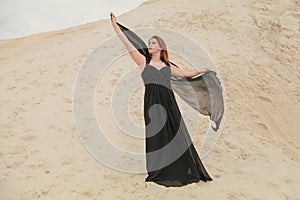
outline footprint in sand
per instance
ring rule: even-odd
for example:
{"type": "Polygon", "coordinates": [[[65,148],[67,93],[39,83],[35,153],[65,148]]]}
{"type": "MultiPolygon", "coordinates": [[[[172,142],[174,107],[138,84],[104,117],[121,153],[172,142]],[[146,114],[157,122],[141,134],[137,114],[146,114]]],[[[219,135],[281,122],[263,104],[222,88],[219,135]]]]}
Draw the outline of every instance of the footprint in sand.
{"type": "Polygon", "coordinates": [[[11,162],[6,165],[6,169],[17,169],[22,165],[24,164],[25,160],[24,158],[23,160],[13,161],[9,161],[11,162]]]}
{"type": "Polygon", "coordinates": [[[120,180],[120,176],[115,175],[111,174],[104,174],[103,177],[104,175],[104,179],[117,181],[120,180]]]}
{"type": "Polygon", "coordinates": [[[227,141],[225,140],[224,142],[227,147],[231,149],[236,149],[236,146],[233,144],[229,142],[231,141],[227,141]]]}
{"type": "Polygon", "coordinates": [[[35,86],[37,88],[41,87],[41,83],[36,80],[33,81],[29,83],[31,86],[35,86]]]}
{"type": "Polygon", "coordinates": [[[272,100],[266,97],[262,96],[260,96],[256,97],[263,101],[270,103],[272,103],[272,100]]]}
{"type": "Polygon", "coordinates": [[[29,135],[21,136],[21,138],[20,136],[21,140],[26,141],[26,142],[31,141],[37,138],[35,135],[36,134],[31,134],[29,135]]]}
{"type": "Polygon", "coordinates": [[[222,177],[218,174],[217,174],[213,176],[215,177],[214,178],[218,179],[218,178],[222,177]]]}
{"type": "Polygon", "coordinates": [[[66,83],[58,82],[54,83],[51,84],[56,88],[59,88],[64,86],[65,84],[66,86],[66,83]]]}
{"type": "Polygon", "coordinates": [[[239,160],[246,160],[248,156],[248,153],[244,152],[241,153],[237,156],[239,160]]]}
{"type": "Polygon", "coordinates": [[[247,199],[247,195],[244,193],[240,192],[228,191],[230,192],[226,192],[227,199],[234,200],[238,200],[242,198],[245,199],[243,198],[247,199]]]}
{"type": "Polygon", "coordinates": [[[274,183],[270,181],[269,181],[266,183],[268,188],[273,189],[279,189],[280,186],[279,185],[274,183]]]}
{"type": "Polygon", "coordinates": [[[64,98],[63,101],[63,103],[71,104],[73,102],[72,99],[68,98],[64,98]]]}
{"type": "Polygon", "coordinates": [[[13,90],[17,88],[16,86],[7,86],[9,87],[5,90],[13,90]]]}
{"type": "Polygon", "coordinates": [[[30,164],[28,164],[28,167],[32,169],[39,169],[45,166],[46,163],[42,160],[41,159],[34,161],[30,162],[30,164]]]}
{"type": "Polygon", "coordinates": [[[46,65],[40,65],[39,68],[38,73],[39,71],[40,75],[42,75],[47,72],[48,72],[47,67],[46,65]]]}
{"type": "Polygon", "coordinates": [[[256,123],[257,127],[262,130],[267,131],[269,130],[267,126],[265,125],[267,124],[261,123],[256,123]]]}
{"type": "Polygon", "coordinates": [[[40,190],[39,190],[32,189],[28,190],[20,194],[18,199],[23,199],[21,200],[25,199],[23,200],[28,199],[37,199],[41,198],[41,197],[49,194],[49,190],[42,189],[40,190]]]}
{"type": "Polygon", "coordinates": [[[64,158],[61,160],[61,164],[64,165],[68,165],[72,163],[73,162],[71,158],[64,158]]]}
{"type": "Polygon", "coordinates": [[[16,107],[15,108],[13,111],[15,115],[17,115],[26,111],[25,110],[23,107],[19,106],[18,106],[16,107]]]}
{"type": "MultiPolygon", "coordinates": [[[[259,116],[255,114],[252,114],[250,118],[254,124],[255,126],[256,127],[260,130],[267,131],[269,130],[266,124],[264,123],[263,122],[259,116]]],[[[269,98],[265,98],[265,101],[269,101],[267,99],[269,98]]],[[[271,103],[271,100],[270,101],[271,103]]]]}
{"type": "Polygon", "coordinates": [[[64,65],[60,65],[58,68],[59,72],[58,70],[58,73],[62,73],[63,72],[67,69],[67,65],[65,63],[64,65]]]}

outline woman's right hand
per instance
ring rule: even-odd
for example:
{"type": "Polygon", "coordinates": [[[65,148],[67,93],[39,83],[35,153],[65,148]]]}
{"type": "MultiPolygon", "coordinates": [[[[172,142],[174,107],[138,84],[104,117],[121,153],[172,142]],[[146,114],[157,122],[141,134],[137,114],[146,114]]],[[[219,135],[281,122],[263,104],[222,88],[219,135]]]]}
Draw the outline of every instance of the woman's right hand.
{"type": "Polygon", "coordinates": [[[111,12],[110,11],[110,15],[112,23],[113,24],[115,24],[117,21],[117,19],[115,15],[111,12]]]}

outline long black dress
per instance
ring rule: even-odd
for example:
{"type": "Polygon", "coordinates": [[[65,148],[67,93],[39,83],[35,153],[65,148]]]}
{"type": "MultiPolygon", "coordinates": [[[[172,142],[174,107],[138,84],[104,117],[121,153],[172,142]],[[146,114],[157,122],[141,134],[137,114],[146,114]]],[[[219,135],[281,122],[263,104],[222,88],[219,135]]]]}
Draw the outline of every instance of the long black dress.
{"type": "Polygon", "coordinates": [[[201,161],[192,142],[183,120],[170,83],[171,71],[169,64],[159,69],[147,63],[141,74],[145,86],[144,103],[144,117],[146,129],[146,164],[148,175],[148,177],[144,180],[148,182],[151,181],[167,187],[174,186],[181,186],[201,180],[204,181],[211,181],[212,179],[208,174],[201,161]]]}

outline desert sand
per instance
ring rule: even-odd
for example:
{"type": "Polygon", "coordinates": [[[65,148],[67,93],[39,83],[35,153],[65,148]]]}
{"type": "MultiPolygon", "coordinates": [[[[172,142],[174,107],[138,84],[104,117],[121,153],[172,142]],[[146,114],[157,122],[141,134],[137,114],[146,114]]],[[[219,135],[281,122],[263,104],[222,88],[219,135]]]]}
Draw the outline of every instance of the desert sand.
{"type": "MultiPolygon", "coordinates": [[[[1,90],[0,149],[0,197],[4,200],[65,199],[205,199],[246,199],[265,200],[300,199],[300,87],[300,28],[300,1],[226,1],[220,0],[211,2],[200,0],[149,0],[135,9],[120,16],[115,13],[121,23],[133,29],[148,27],[159,27],[177,31],[193,39],[203,46],[216,64],[226,91],[226,118],[221,136],[215,148],[202,161],[214,181],[194,183],[180,188],[168,188],[152,183],[145,184],[146,173],[124,173],[104,165],[91,155],[80,141],[73,118],[72,99],[74,83],[78,72],[90,53],[108,38],[116,35],[109,20],[102,20],[62,30],[42,33],[20,38],[0,41],[0,86],[1,90]]],[[[143,151],[143,142],[133,143],[123,137],[111,119],[109,95],[123,71],[133,66],[129,56],[125,56],[111,68],[110,76],[105,76],[105,87],[98,86],[95,97],[96,113],[107,118],[106,132],[110,133],[111,140],[117,145],[124,146],[131,150],[143,151]]],[[[142,87],[130,102],[133,120],[139,125],[143,125],[142,102],[142,87]]],[[[202,137],[193,142],[200,151],[202,137]]]]}

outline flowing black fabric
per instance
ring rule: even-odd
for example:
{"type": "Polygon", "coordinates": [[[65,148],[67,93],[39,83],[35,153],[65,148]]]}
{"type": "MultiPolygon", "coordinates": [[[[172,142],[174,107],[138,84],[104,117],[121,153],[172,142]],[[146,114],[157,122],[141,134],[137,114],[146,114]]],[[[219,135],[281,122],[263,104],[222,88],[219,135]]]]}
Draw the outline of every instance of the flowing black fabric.
{"type": "Polygon", "coordinates": [[[171,69],[169,64],[159,69],[149,64],[151,58],[149,54],[148,49],[144,42],[132,31],[118,23],[119,26],[129,40],[137,49],[140,53],[146,57],[146,64],[141,74],[145,86],[144,103],[144,117],[146,128],[146,166],[148,175],[144,181],[151,181],[167,187],[183,186],[193,182],[204,181],[210,181],[212,180],[201,161],[193,144],[183,119],[174,95],[173,88],[177,91],[177,94],[191,106],[203,114],[212,116],[216,119],[217,129],[219,124],[217,122],[223,117],[217,117],[221,113],[211,114],[212,106],[209,91],[207,85],[214,85],[220,84],[213,77],[212,72],[206,73],[210,80],[208,84],[204,81],[203,77],[180,79],[171,77],[171,69]],[[181,152],[176,158],[167,164],[166,164],[177,152],[181,152]],[[170,148],[163,148],[170,145],[170,148]],[[159,153],[154,153],[162,149],[159,153]],[[193,95],[196,97],[191,100],[193,95]]]}
{"type": "MultiPolygon", "coordinates": [[[[171,84],[174,92],[179,95],[182,99],[192,107],[204,115],[209,115],[211,120],[215,123],[215,127],[211,126],[214,131],[218,131],[224,112],[224,103],[221,84],[214,71],[210,71],[196,77],[180,78],[175,77],[171,77],[171,84]]],[[[118,25],[122,31],[128,39],[136,48],[140,53],[146,57],[146,63],[149,63],[151,57],[149,53],[148,49],[146,45],[141,38],[132,31],[123,25],[117,22],[118,25]]],[[[177,67],[178,67],[175,63],[169,62],[172,64],[177,67]]]]}

